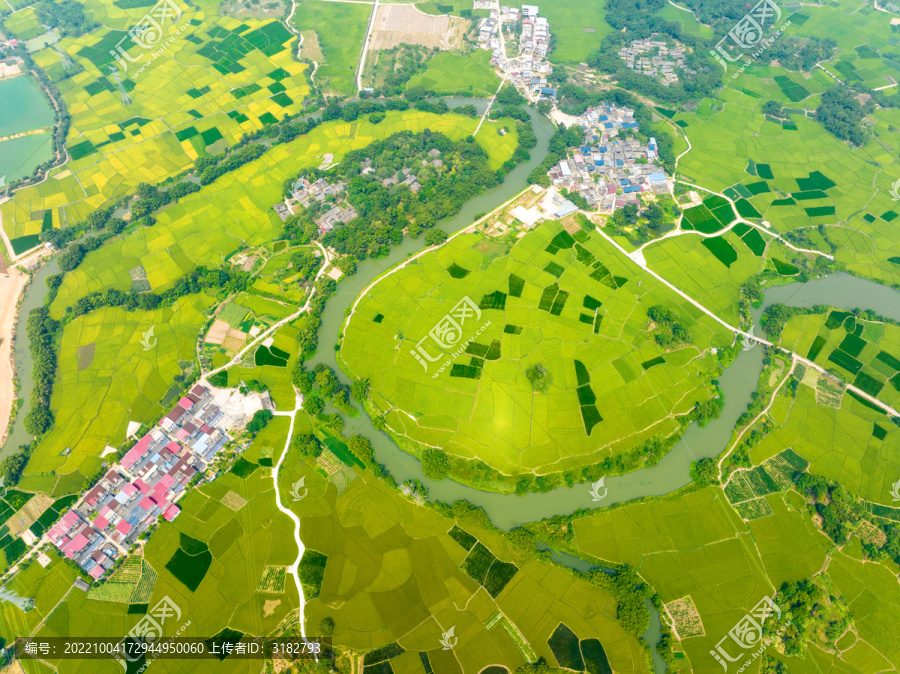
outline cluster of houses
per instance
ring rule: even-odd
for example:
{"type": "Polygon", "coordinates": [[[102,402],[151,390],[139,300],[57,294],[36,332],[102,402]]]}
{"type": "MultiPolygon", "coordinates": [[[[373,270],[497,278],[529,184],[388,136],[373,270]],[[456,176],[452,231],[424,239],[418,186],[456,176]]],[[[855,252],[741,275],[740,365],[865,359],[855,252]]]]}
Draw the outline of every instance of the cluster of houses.
{"type": "Polygon", "coordinates": [[[170,522],[179,514],[180,508],[175,502],[185,494],[190,482],[198,472],[202,472],[230,438],[224,429],[227,418],[217,405],[208,389],[198,384],[166,415],[126,453],[118,465],[112,467],[100,481],[48,531],[47,538],[68,558],[73,560],[93,578],[98,579],[114,566],[116,558],[126,553],[142,533],[162,518],[170,522]]]}
{"type": "Polygon", "coordinates": [[[295,214],[295,208],[299,206],[307,208],[314,203],[323,203],[330,197],[334,204],[331,208],[315,220],[321,235],[330,231],[338,224],[345,224],[358,217],[355,209],[347,202],[339,199],[339,195],[346,190],[346,183],[340,181],[330,185],[323,177],[311,182],[304,176],[296,180],[292,188],[291,197],[275,204],[274,209],[283,222],[290,215],[295,214]]]}
{"type": "MultiPolygon", "coordinates": [[[[660,79],[666,86],[679,82],[678,70],[685,70],[685,53],[688,48],[674,40],[674,46],[670,47],[668,42],[654,33],[650,37],[632,40],[629,46],[621,48],[618,52],[619,57],[623,59],[629,68],[660,79]]],[[[692,70],[687,73],[692,74],[692,70]]]]}
{"type": "MultiPolygon", "coordinates": [[[[407,185],[414,193],[418,193],[422,189],[422,185],[418,180],[418,176],[412,172],[411,168],[404,168],[388,178],[381,181],[383,186],[388,187],[396,185],[407,185]]],[[[427,152],[428,157],[421,160],[421,167],[429,167],[433,169],[440,169],[443,165],[443,160],[440,159],[441,151],[435,147],[427,152]]],[[[371,165],[371,160],[367,159],[362,165],[362,174],[367,175],[376,171],[371,165]]]]}
{"type": "MultiPolygon", "coordinates": [[[[346,191],[346,183],[342,182],[329,183],[323,177],[311,182],[305,177],[300,177],[292,187],[291,197],[277,203],[273,207],[283,221],[290,215],[295,213],[298,206],[307,208],[315,202],[323,203],[331,195],[333,204],[329,210],[315,219],[320,234],[325,234],[339,224],[346,224],[358,216],[353,206],[339,196],[346,191]]],[[[380,181],[387,188],[396,185],[406,185],[416,194],[423,188],[416,175],[411,168],[405,168],[380,181]]],[[[444,162],[440,157],[442,151],[433,147],[421,161],[421,166],[440,170],[444,162]]],[[[365,176],[375,173],[376,169],[372,165],[372,160],[368,157],[361,165],[361,174],[365,176]]]]}
{"type": "Polygon", "coordinates": [[[610,212],[623,207],[629,202],[638,202],[640,193],[666,194],[671,193],[673,185],[658,162],[658,145],[653,137],[645,145],[624,132],[637,129],[639,125],[634,119],[634,110],[604,104],[598,107],[589,109],[578,120],[584,135],[584,145],[572,151],[549,171],[551,182],[556,188],[579,194],[587,201],[590,207],[610,212]]]}
{"type": "Polygon", "coordinates": [[[520,8],[502,6],[492,10],[491,18],[483,20],[479,40],[483,47],[493,51],[491,63],[499,67],[508,74],[517,88],[530,92],[535,100],[543,98],[555,100],[556,90],[548,85],[547,76],[553,70],[547,58],[550,47],[550,25],[547,18],[539,16],[539,6],[524,5],[520,8]],[[506,23],[513,27],[521,26],[519,37],[519,53],[515,55],[505,54],[500,43],[499,32],[506,23]]]}

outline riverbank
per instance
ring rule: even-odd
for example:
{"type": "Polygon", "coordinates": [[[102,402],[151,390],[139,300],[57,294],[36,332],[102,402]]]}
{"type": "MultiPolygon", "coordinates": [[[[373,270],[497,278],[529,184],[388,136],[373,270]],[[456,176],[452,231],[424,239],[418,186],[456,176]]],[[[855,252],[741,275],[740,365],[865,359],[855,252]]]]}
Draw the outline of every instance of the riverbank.
{"type": "Polygon", "coordinates": [[[14,333],[21,297],[29,281],[29,276],[16,267],[6,267],[5,261],[0,261],[0,447],[5,442],[9,429],[13,423],[14,405],[16,398],[15,368],[13,354],[14,333]]]}

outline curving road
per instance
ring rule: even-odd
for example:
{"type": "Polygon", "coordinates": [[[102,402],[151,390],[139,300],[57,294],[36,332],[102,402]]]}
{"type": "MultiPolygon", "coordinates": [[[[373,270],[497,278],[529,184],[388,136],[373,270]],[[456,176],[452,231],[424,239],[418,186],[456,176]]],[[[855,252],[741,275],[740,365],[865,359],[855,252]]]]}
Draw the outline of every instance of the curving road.
{"type": "Polygon", "coordinates": [[[298,547],[298,555],[295,561],[287,570],[294,580],[299,599],[298,604],[299,621],[302,639],[306,642],[305,619],[305,598],[298,571],[299,565],[305,551],[305,547],[300,536],[301,520],[293,511],[283,505],[281,499],[281,492],[278,479],[280,469],[289,450],[297,412],[302,409],[303,397],[295,390],[295,407],[293,411],[287,412],[273,412],[274,416],[290,417],[290,425],[287,434],[283,451],[273,469],[272,475],[275,488],[275,500],[277,508],[284,514],[291,518],[294,524],[294,540],[298,547]]]}

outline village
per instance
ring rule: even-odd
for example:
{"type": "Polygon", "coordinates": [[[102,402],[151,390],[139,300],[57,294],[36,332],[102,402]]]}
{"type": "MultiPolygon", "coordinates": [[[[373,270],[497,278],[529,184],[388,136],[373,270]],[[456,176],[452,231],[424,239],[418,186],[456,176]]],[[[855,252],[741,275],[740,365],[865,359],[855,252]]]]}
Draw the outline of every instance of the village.
{"type": "MultiPolygon", "coordinates": [[[[198,383],[110,469],[44,536],[66,557],[74,562],[94,580],[98,580],[129,552],[139,539],[161,519],[172,521],[181,513],[177,501],[208,472],[222,448],[233,438],[230,433],[241,428],[247,420],[248,411],[230,401],[233,392],[214,390],[198,383]]],[[[260,397],[256,407],[272,408],[268,394],[260,397]]]]}
{"type": "MultiPolygon", "coordinates": [[[[686,46],[670,38],[665,39],[654,32],[650,37],[632,40],[630,46],[622,47],[618,52],[618,56],[624,60],[628,68],[659,79],[666,86],[679,82],[679,76],[677,70],[685,71],[685,55],[688,50],[686,46]]],[[[694,74],[693,71],[687,70],[687,74],[694,74]]]]}
{"type": "Polygon", "coordinates": [[[658,195],[673,193],[673,180],[667,177],[659,161],[656,139],[651,137],[645,145],[638,140],[636,131],[639,125],[632,109],[604,104],[590,109],[573,121],[584,131],[584,145],[568,152],[568,157],[551,168],[549,173],[553,187],[582,196],[590,208],[609,213],[630,203],[639,203],[638,196],[645,193],[658,195]]]}
{"type": "Polygon", "coordinates": [[[547,77],[553,70],[547,58],[550,48],[551,31],[548,19],[540,16],[539,6],[525,5],[520,8],[502,6],[493,2],[475,2],[475,8],[490,9],[490,17],[482,19],[479,26],[478,42],[481,48],[492,51],[491,63],[496,66],[532,101],[545,100],[555,100],[556,90],[548,86],[547,77]],[[510,34],[509,43],[517,46],[518,53],[514,55],[507,53],[507,39],[503,35],[504,30],[510,34]],[[512,35],[519,25],[522,29],[518,35],[512,35]]]}

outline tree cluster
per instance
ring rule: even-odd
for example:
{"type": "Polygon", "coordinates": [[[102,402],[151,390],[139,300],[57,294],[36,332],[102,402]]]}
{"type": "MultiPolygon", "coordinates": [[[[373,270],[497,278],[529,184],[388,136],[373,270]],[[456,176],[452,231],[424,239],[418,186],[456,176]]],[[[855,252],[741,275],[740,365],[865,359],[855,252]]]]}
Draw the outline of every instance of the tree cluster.
{"type": "Polygon", "coordinates": [[[843,87],[838,86],[822,94],[821,101],[816,110],[817,119],[829,131],[837,137],[856,146],[861,146],[865,144],[868,135],[862,124],[863,119],[875,108],[871,100],[867,102],[865,106],[861,105],[852,92],[843,87]]]}
{"type": "Polygon", "coordinates": [[[682,344],[688,344],[692,343],[692,337],[687,327],[682,321],[678,313],[661,305],[654,305],[647,310],[649,318],[657,324],[653,336],[655,341],[661,348],[670,348],[682,344]]]}
{"type": "Polygon", "coordinates": [[[89,21],[84,12],[84,5],[74,0],[44,0],[36,6],[36,12],[41,23],[52,28],[58,29],[63,36],[78,37],[88,32],[99,25],[95,22],[89,21]]]}

